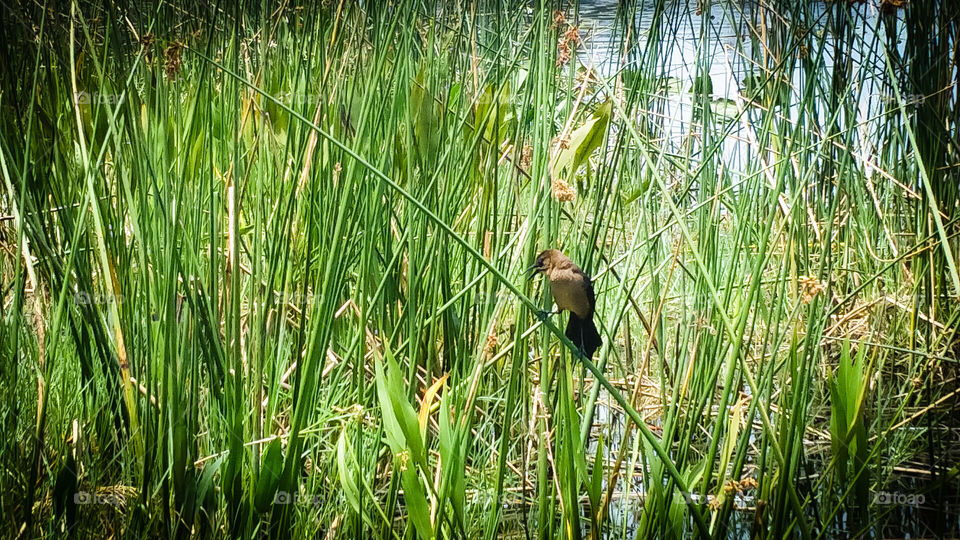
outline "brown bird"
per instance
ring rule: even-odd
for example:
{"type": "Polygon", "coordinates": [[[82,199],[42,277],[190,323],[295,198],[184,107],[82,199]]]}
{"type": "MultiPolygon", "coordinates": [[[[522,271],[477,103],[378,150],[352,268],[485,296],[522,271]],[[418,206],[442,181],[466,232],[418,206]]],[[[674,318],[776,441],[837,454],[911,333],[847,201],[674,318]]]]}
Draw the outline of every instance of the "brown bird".
{"type": "Polygon", "coordinates": [[[552,295],[559,310],[565,310],[570,312],[565,334],[581,351],[587,358],[591,358],[594,353],[602,344],[601,337],[593,321],[595,306],[595,295],[591,280],[571,259],[558,250],[552,249],[540,252],[532,268],[531,276],[542,272],[550,281],[552,295]]]}

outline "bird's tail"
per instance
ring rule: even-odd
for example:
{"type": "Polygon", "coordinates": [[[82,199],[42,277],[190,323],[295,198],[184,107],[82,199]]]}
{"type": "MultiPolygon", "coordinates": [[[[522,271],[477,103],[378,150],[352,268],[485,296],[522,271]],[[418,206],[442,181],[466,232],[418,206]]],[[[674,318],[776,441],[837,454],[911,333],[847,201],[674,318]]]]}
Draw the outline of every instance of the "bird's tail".
{"type": "Polygon", "coordinates": [[[588,358],[592,358],[593,354],[602,344],[602,340],[593,320],[592,316],[586,319],[581,319],[575,313],[570,312],[565,334],[588,358]]]}

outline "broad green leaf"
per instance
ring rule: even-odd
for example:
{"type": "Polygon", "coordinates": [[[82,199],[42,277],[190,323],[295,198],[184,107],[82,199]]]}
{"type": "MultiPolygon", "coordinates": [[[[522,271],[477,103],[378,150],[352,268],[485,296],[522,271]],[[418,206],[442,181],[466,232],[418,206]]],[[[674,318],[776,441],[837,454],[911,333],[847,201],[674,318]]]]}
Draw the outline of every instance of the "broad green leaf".
{"type": "Polygon", "coordinates": [[[416,412],[407,397],[400,368],[392,354],[388,351],[386,355],[388,363],[387,386],[389,393],[389,398],[395,417],[404,437],[405,443],[416,463],[426,468],[426,461],[424,451],[424,442],[420,430],[416,412]]]}
{"type": "Polygon", "coordinates": [[[551,169],[553,179],[562,178],[566,175],[573,176],[594,150],[600,147],[607,131],[612,114],[612,101],[608,100],[600,106],[590,119],[571,133],[565,147],[561,148],[554,160],[551,169]]]}
{"type": "Polygon", "coordinates": [[[256,510],[261,513],[267,512],[271,507],[278,488],[283,467],[283,455],[281,442],[279,438],[275,438],[269,444],[263,458],[255,492],[254,503],[256,510]]]}
{"type": "Polygon", "coordinates": [[[464,495],[465,473],[466,440],[462,435],[461,428],[451,421],[449,405],[446,392],[441,398],[440,409],[438,416],[439,435],[438,436],[441,459],[442,473],[448,486],[447,491],[454,507],[455,515],[464,516],[465,493],[464,495]]]}
{"type": "Polygon", "coordinates": [[[209,497],[213,497],[215,493],[214,477],[219,470],[227,454],[225,454],[203,466],[203,470],[197,481],[197,500],[204,505],[209,497]]]}
{"type": "Polygon", "coordinates": [[[431,167],[435,161],[440,142],[442,114],[442,107],[436,101],[427,86],[426,65],[421,68],[411,86],[410,101],[410,111],[414,124],[413,129],[416,153],[419,159],[419,163],[422,169],[426,170],[431,167]]]}
{"type": "Polygon", "coordinates": [[[513,116],[510,105],[511,97],[510,81],[506,81],[496,93],[492,84],[486,86],[476,106],[475,125],[482,128],[483,138],[493,146],[498,147],[509,132],[510,122],[513,116]]]}
{"type": "Polygon", "coordinates": [[[407,154],[405,129],[401,127],[396,132],[394,136],[393,147],[393,165],[398,175],[398,182],[402,185],[406,185],[407,163],[407,154]]]}
{"type": "Polygon", "coordinates": [[[346,425],[342,428],[337,445],[337,466],[340,483],[341,488],[348,503],[356,514],[362,514],[360,503],[360,491],[357,485],[354,477],[355,465],[356,465],[352,446],[347,435],[347,428],[346,425]]]}
{"type": "Polygon", "coordinates": [[[405,449],[404,436],[396,417],[388,388],[387,376],[384,373],[382,363],[379,358],[375,358],[375,381],[377,389],[378,402],[381,408],[381,414],[384,424],[384,432],[387,442],[391,449],[392,453],[396,454],[400,453],[405,449]]]}
{"type": "Polygon", "coordinates": [[[420,538],[425,540],[435,537],[430,517],[430,507],[425,496],[424,489],[416,470],[414,463],[405,460],[405,454],[400,454],[395,462],[401,471],[401,480],[404,491],[404,506],[420,538]]]}
{"type": "Polygon", "coordinates": [[[598,439],[591,476],[589,495],[594,516],[597,516],[600,508],[603,479],[603,456],[604,442],[602,434],[598,439]]]}
{"type": "Polygon", "coordinates": [[[386,355],[388,364],[386,373],[379,359],[375,360],[375,376],[378,394],[378,399],[381,406],[387,442],[394,454],[399,454],[408,450],[416,463],[426,468],[423,438],[420,431],[416,412],[407,399],[400,368],[393,357],[388,351],[386,355]]]}
{"type": "Polygon", "coordinates": [[[187,162],[186,175],[187,178],[195,178],[202,166],[202,162],[204,146],[205,134],[203,133],[198,133],[193,142],[187,162]]]}

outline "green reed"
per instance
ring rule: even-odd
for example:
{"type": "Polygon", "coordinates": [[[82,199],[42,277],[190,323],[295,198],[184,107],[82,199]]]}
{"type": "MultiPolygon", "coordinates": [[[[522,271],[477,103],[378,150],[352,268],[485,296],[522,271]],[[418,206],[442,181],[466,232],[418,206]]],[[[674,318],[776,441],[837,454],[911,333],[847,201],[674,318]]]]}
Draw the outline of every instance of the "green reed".
{"type": "Polygon", "coordinates": [[[894,531],[939,516],[921,535],[957,534],[955,429],[958,277],[957,108],[951,85],[956,9],[927,4],[881,12],[877,6],[656,2],[651,6],[619,4],[608,44],[618,66],[610,73],[576,55],[595,38],[576,5],[496,3],[461,5],[402,1],[364,6],[349,2],[272,6],[127,6],[75,3],[65,10],[15,7],[6,26],[12,67],[1,77],[0,324],[1,506],[13,537],[124,533],[155,536],[562,537],[829,537],[894,531]],[[541,284],[523,273],[540,249],[561,248],[594,277],[603,345],[592,362],[576,354],[541,284]],[[689,28],[696,28],[692,64],[677,76],[669,52],[689,28]],[[924,498],[907,524],[878,494],[890,492],[924,498]],[[727,95],[710,74],[722,63],[734,70],[738,91],[727,95]],[[732,43],[714,30],[720,22],[739,30],[732,43]]]}

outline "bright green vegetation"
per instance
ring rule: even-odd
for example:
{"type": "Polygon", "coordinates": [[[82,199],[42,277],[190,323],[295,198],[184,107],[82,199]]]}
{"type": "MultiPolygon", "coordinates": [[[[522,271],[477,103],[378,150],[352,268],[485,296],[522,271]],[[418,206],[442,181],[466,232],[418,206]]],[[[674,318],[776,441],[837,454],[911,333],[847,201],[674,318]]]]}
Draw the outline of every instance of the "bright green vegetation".
{"type": "Polygon", "coordinates": [[[960,535],[958,398],[960,205],[958,198],[957,8],[912,1],[908,9],[814,2],[716,3],[666,3],[619,7],[610,45],[631,67],[608,74],[577,62],[576,6],[471,5],[329,2],[240,10],[225,2],[218,10],[175,1],[154,12],[90,3],[61,11],[4,5],[5,65],[0,96],[0,419],[0,508],[8,535],[62,537],[67,527],[79,535],[396,537],[799,537],[960,535]],[[603,345],[591,364],[573,353],[542,284],[523,273],[540,249],[560,247],[594,277],[603,345]],[[686,75],[671,70],[668,50],[686,45],[679,29],[709,27],[713,14],[738,30],[734,37],[698,30],[686,75]],[[733,64],[741,92],[724,93],[710,66],[733,64]]]}

